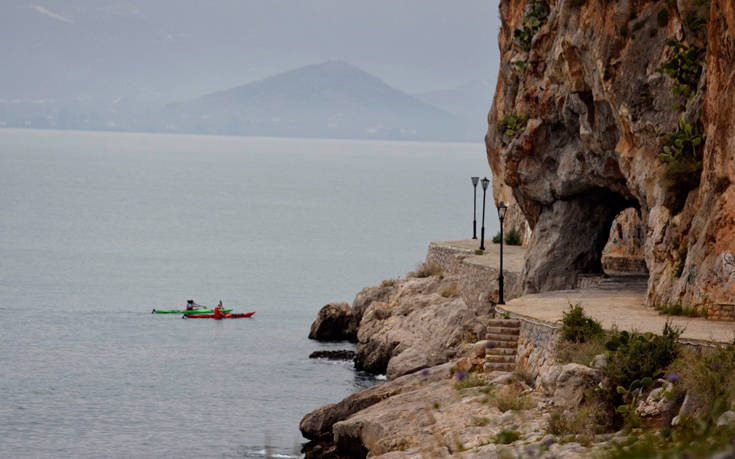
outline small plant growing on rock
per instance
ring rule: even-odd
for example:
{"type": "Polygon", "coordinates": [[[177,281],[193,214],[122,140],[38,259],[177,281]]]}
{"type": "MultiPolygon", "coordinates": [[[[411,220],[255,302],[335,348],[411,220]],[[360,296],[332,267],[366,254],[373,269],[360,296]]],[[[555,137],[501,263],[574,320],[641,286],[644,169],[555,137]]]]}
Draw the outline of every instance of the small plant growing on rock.
{"type": "Polygon", "coordinates": [[[528,11],[524,16],[522,20],[522,26],[514,30],[513,36],[519,46],[526,51],[530,50],[531,46],[531,42],[534,36],[544,23],[548,15],[549,11],[547,6],[543,1],[533,0],[528,4],[528,11]]]}
{"type": "Polygon", "coordinates": [[[457,283],[456,282],[451,285],[442,289],[441,294],[442,297],[447,298],[455,297],[459,294],[458,293],[457,283]]]}
{"type": "Polygon", "coordinates": [[[673,50],[673,54],[657,71],[664,74],[675,80],[676,84],[672,91],[673,95],[680,95],[687,101],[694,93],[698,85],[702,71],[704,60],[704,50],[696,45],[688,46],[684,43],[673,40],[669,40],[665,43],[673,50]]]}
{"type": "Polygon", "coordinates": [[[504,117],[500,125],[500,130],[505,133],[508,137],[513,137],[523,128],[526,123],[528,119],[528,115],[521,113],[519,114],[513,113],[504,117]]]}
{"type": "Polygon", "coordinates": [[[526,68],[527,64],[527,60],[515,60],[517,61],[513,61],[512,63],[519,71],[524,72],[526,68]]]}
{"type": "Polygon", "coordinates": [[[458,371],[455,375],[455,389],[459,391],[475,387],[483,386],[488,383],[481,377],[475,374],[458,371]]]}
{"type": "Polygon", "coordinates": [[[665,135],[668,143],[663,147],[663,153],[659,154],[659,158],[666,163],[663,178],[664,184],[669,188],[676,188],[681,194],[685,193],[699,185],[702,168],[702,149],[706,140],[704,135],[700,118],[690,124],[682,119],[679,123],[677,129],[665,135]]]}
{"type": "Polygon", "coordinates": [[[521,233],[516,227],[512,227],[505,235],[504,242],[508,245],[518,246],[521,245],[521,233]]]}
{"type": "Polygon", "coordinates": [[[491,405],[497,407],[501,412],[505,412],[509,410],[518,411],[531,409],[535,406],[534,402],[526,394],[525,395],[517,382],[503,387],[496,391],[490,394],[488,400],[491,405]]]}
{"type": "Polygon", "coordinates": [[[670,315],[692,317],[708,317],[708,308],[697,305],[689,306],[683,306],[681,302],[676,303],[667,303],[656,306],[656,310],[663,315],[670,315]]]}
{"type": "Polygon", "coordinates": [[[443,273],[441,269],[437,264],[423,262],[418,265],[415,273],[415,277],[420,278],[426,278],[432,276],[439,276],[443,273]]]}
{"type": "Polygon", "coordinates": [[[492,242],[497,244],[500,243],[501,239],[501,233],[498,231],[494,237],[493,235],[492,242]]]}
{"type": "Polygon", "coordinates": [[[667,25],[668,24],[669,16],[668,10],[665,8],[663,8],[658,12],[657,17],[657,23],[659,27],[663,27],[667,25]]]}
{"type": "Polygon", "coordinates": [[[575,343],[583,343],[603,334],[601,323],[589,317],[585,314],[584,310],[580,304],[569,304],[569,311],[563,313],[561,332],[561,336],[563,340],[575,343]]]}
{"type": "Polygon", "coordinates": [[[514,442],[521,438],[520,432],[516,430],[505,429],[496,434],[493,441],[497,444],[509,444],[514,442]]]}

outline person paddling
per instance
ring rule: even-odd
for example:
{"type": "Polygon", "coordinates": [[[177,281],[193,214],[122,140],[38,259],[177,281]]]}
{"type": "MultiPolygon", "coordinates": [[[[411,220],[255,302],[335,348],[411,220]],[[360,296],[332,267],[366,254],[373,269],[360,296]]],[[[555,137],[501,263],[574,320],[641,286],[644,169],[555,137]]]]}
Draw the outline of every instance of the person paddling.
{"type": "Polygon", "coordinates": [[[223,305],[221,300],[220,300],[218,305],[214,308],[214,319],[221,319],[223,316],[222,311],[223,305]]]}
{"type": "Polygon", "coordinates": [[[186,309],[189,310],[193,310],[194,308],[194,301],[192,300],[188,300],[186,309]]]}

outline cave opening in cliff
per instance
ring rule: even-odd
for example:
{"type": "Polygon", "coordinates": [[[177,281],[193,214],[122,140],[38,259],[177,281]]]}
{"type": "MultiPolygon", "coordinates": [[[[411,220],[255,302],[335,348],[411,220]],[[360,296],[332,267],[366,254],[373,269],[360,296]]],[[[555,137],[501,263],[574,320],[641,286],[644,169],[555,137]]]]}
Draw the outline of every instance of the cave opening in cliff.
{"type": "Polygon", "coordinates": [[[611,225],[607,242],[603,250],[601,261],[603,272],[608,275],[627,274],[648,275],[648,270],[643,253],[645,238],[640,210],[636,205],[626,208],[616,215],[611,225]]]}

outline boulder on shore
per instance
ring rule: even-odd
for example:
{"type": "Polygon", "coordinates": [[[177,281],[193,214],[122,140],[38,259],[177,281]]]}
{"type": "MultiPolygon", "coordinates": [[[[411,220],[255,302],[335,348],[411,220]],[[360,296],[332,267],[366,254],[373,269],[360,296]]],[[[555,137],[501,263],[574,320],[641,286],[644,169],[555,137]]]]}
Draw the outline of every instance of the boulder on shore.
{"type": "Polygon", "coordinates": [[[317,318],[312,324],[308,338],[321,341],[337,341],[346,340],[355,341],[355,336],[349,332],[349,325],[352,318],[352,312],[350,306],[345,302],[340,303],[330,303],[324,306],[319,312],[317,318]]]}

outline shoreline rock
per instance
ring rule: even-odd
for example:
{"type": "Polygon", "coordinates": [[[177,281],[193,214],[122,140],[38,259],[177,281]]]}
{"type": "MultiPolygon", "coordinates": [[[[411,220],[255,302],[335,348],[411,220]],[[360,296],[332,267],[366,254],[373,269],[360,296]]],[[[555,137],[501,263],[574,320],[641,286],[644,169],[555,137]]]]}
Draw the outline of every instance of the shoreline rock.
{"type": "Polygon", "coordinates": [[[309,356],[310,359],[315,359],[320,358],[332,360],[353,360],[355,356],[355,352],[350,350],[321,350],[312,352],[309,356]]]}

